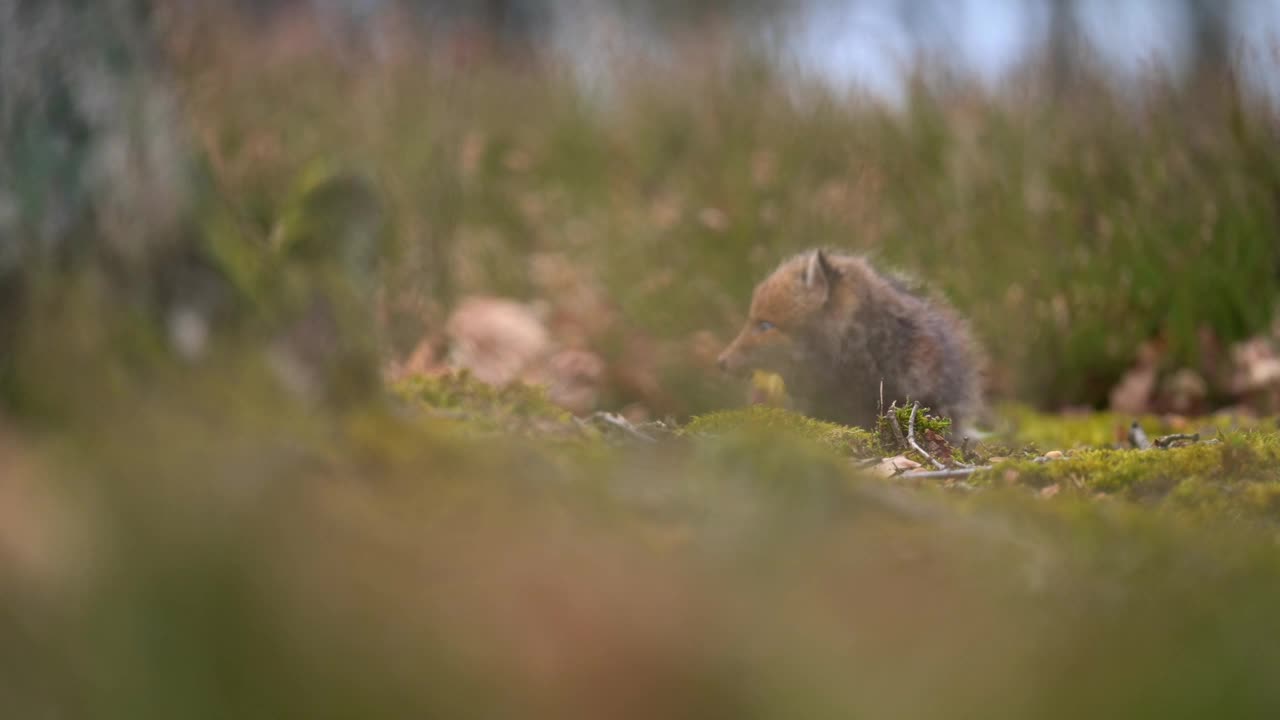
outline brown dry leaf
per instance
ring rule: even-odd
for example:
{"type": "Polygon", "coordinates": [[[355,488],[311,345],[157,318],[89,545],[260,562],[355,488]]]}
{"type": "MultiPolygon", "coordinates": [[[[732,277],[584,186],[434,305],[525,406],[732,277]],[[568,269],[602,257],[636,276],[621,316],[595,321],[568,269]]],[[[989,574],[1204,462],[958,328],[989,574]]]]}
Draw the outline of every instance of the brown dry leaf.
{"type": "Polygon", "coordinates": [[[1039,490],[1038,495],[1042,498],[1046,499],[1054,497],[1060,492],[1060,488],[1059,484],[1055,483],[1039,490]]]}
{"type": "Polygon", "coordinates": [[[1117,384],[1109,393],[1109,405],[1113,412],[1130,415],[1140,415],[1146,413],[1157,379],[1156,367],[1135,367],[1125,373],[1117,384]]]}
{"type": "Polygon", "coordinates": [[[1159,363],[1164,353],[1163,343],[1156,341],[1147,341],[1139,347],[1134,367],[1125,373],[1115,387],[1110,391],[1109,398],[1110,410],[1122,414],[1139,415],[1147,412],[1157,383],[1159,363]]]}
{"type": "Polygon", "coordinates": [[[1181,368],[1163,381],[1160,390],[1160,407],[1179,415],[1201,414],[1209,391],[1208,384],[1197,372],[1188,368],[1181,368]]]}
{"type": "Polygon", "coordinates": [[[547,385],[548,399],[557,405],[577,415],[585,415],[596,409],[599,394],[603,383],[606,367],[605,362],[595,353],[579,350],[564,350],[551,357],[539,375],[547,385]]]}
{"type": "Polygon", "coordinates": [[[892,477],[907,471],[919,468],[921,464],[910,459],[903,455],[887,458],[871,468],[871,472],[882,477],[892,477]]]}
{"type": "Polygon", "coordinates": [[[1270,341],[1264,337],[1256,337],[1234,345],[1231,349],[1233,365],[1233,375],[1231,383],[1231,391],[1237,394],[1244,394],[1269,388],[1280,384],[1280,359],[1270,341]]]}
{"type": "Polygon", "coordinates": [[[923,445],[929,453],[939,461],[949,465],[953,460],[953,451],[950,445],[944,437],[932,429],[925,429],[924,434],[924,441],[923,445]]]}
{"type": "Polygon", "coordinates": [[[464,299],[447,321],[446,330],[450,340],[450,363],[457,367],[468,369],[481,381],[496,385],[504,385],[526,373],[544,358],[551,346],[547,330],[529,307],[515,301],[503,298],[474,296],[464,299]]]}

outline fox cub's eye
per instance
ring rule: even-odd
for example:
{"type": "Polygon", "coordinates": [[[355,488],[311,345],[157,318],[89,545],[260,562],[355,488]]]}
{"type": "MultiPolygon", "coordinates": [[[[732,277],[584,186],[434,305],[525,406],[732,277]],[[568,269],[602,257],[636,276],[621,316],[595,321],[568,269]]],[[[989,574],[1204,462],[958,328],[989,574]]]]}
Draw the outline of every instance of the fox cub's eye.
{"type": "Polygon", "coordinates": [[[762,320],[757,323],[756,328],[756,332],[766,332],[775,328],[774,324],[766,320],[762,320]]]}

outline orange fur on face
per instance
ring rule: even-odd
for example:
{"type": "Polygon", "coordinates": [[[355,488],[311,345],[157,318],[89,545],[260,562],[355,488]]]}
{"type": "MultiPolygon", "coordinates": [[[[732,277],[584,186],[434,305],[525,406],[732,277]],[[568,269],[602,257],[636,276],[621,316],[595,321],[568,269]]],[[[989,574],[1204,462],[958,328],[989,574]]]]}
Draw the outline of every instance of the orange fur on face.
{"type": "Polygon", "coordinates": [[[834,270],[819,252],[788,260],[755,288],[746,325],[720,356],[719,365],[728,372],[739,375],[754,369],[783,372],[796,363],[803,350],[795,341],[798,334],[812,329],[833,295],[834,270]]]}

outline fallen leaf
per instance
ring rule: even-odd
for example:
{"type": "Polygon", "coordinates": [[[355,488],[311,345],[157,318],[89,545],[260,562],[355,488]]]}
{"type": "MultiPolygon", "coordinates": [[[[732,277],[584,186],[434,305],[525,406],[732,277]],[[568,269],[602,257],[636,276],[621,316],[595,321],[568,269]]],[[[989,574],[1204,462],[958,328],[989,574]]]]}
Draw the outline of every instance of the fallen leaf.
{"type": "Polygon", "coordinates": [[[1202,413],[1204,402],[1208,394],[1208,384],[1197,372],[1188,368],[1181,368],[1164,380],[1159,393],[1161,406],[1178,414],[1197,414],[1202,413]]]}
{"type": "Polygon", "coordinates": [[[934,457],[945,464],[950,464],[953,459],[953,452],[951,446],[942,435],[931,429],[925,429],[924,436],[924,445],[934,457]]]}
{"type": "Polygon", "coordinates": [[[871,472],[883,477],[893,477],[905,471],[915,469],[921,467],[921,464],[910,459],[903,455],[883,459],[880,463],[871,468],[871,472]]]}
{"type": "Polygon", "coordinates": [[[1163,343],[1150,340],[1139,347],[1134,367],[1125,373],[1115,387],[1111,389],[1109,396],[1110,409],[1117,413],[1133,415],[1143,414],[1148,410],[1152,396],[1156,388],[1159,363],[1164,352],[1163,343]]]}
{"type": "Polygon", "coordinates": [[[1156,367],[1137,367],[1126,372],[1117,385],[1111,390],[1109,398],[1110,409],[1115,413],[1134,415],[1145,413],[1149,406],[1149,402],[1156,385],[1157,377],[1156,367]]]}
{"type": "Polygon", "coordinates": [[[537,364],[551,348],[551,340],[545,327],[531,309],[525,305],[505,298],[473,296],[465,299],[447,320],[446,329],[451,343],[449,362],[455,366],[469,369],[478,380],[494,385],[506,385],[537,364]]]}

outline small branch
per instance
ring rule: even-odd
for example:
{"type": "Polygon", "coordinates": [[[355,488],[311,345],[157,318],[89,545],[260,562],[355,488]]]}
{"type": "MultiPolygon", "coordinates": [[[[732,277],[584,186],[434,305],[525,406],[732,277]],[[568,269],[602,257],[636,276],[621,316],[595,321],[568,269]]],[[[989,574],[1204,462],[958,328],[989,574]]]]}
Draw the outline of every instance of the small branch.
{"type": "Polygon", "coordinates": [[[904,448],[908,446],[902,432],[897,414],[896,400],[892,401],[886,416],[890,421],[893,432],[900,446],[904,448]]]}
{"type": "Polygon", "coordinates": [[[1193,433],[1191,434],[1173,434],[1160,437],[1155,440],[1153,444],[1156,448],[1167,449],[1172,446],[1173,443],[1181,441],[1198,442],[1200,438],[1199,433],[1193,433]]]}
{"type": "Polygon", "coordinates": [[[931,463],[940,470],[946,470],[946,466],[935,459],[920,446],[915,440],[914,435],[915,418],[919,407],[919,401],[913,404],[909,422],[908,434],[907,439],[910,446],[918,452],[931,463]]]}
{"type": "Polygon", "coordinates": [[[613,427],[621,430],[625,433],[634,438],[649,443],[657,443],[656,439],[646,434],[638,429],[631,423],[623,417],[615,414],[601,411],[593,414],[592,419],[599,420],[613,427]]]}
{"type": "Polygon", "coordinates": [[[903,478],[922,479],[934,479],[966,477],[984,470],[990,469],[992,465],[986,465],[982,466],[978,466],[930,471],[923,471],[911,473],[904,473],[897,477],[903,478]]]}

